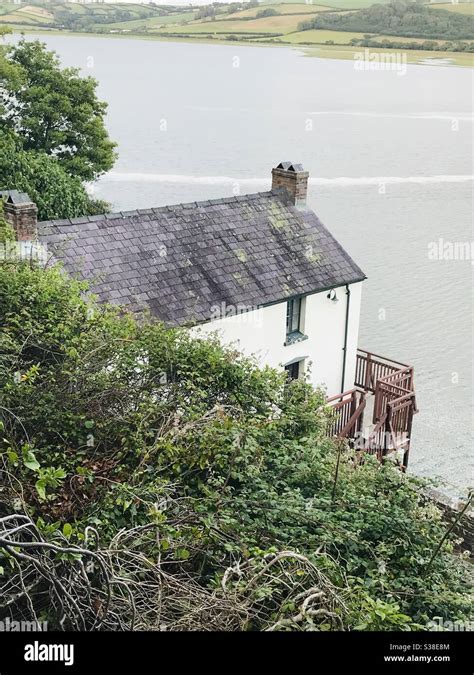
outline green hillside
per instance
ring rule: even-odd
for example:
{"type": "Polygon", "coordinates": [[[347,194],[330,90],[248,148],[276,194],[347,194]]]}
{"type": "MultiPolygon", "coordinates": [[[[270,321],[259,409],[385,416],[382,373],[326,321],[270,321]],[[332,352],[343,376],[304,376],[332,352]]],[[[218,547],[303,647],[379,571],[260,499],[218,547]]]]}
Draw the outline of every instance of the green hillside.
{"type": "Polygon", "coordinates": [[[161,39],[223,42],[232,41],[317,47],[316,56],[332,56],[336,58],[353,58],[353,48],[365,47],[404,50],[410,59],[424,59],[422,52],[441,53],[453,62],[464,65],[471,64],[469,54],[460,58],[462,53],[474,51],[474,33],[471,20],[473,3],[424,3],[402,0],[335,0],[304,2],[300,0],[268,0],[197,6],[148,5],[127,3],[85,4],[33,0],[19,5],[0,1],[0,25],[8,26],[14,30],[33,31],[47,30],[145,37],[161,39]]]}
{"type": "Polygon", "coordinates": [[[413,37],[431,39],[474,40],[474,27],[465,15],[450,11],[434,9],[429,6],[409,1],[398,0],[385,5],[376,4],[368,8],[353,12],[326,12],[307,19],[299,27],[304,30],[320,29],[342,31],[352,31],[379,35],[383,34],[400,37],[413,37]]]}

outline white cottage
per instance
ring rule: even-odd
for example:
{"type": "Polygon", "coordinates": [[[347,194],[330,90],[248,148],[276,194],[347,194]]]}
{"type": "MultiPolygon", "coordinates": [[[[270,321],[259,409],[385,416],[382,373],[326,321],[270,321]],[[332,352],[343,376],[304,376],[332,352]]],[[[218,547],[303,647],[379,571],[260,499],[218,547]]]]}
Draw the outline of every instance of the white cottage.
{"type": "Polygon", "coordinates": [[[199,336],[217,332],[222,342],[258,359],[260,364],[285,369],[291,378],[307,377],[312,384],[324,386],[336,413],[329,434],[350,438],[362,448],[382,456],[394,450],[404,451],[402,466],[407,467],[413,413],[416,409],[412,367],[357,349],[362,283],[366,276],[306,204],[308,174],[301,165],[285,161],[272,170],[272,189],[266,192],[176,205],[37,223],[37,209],[26,194],[13,191],[0,193],[5,202],[5,212],[24,247],[31,252],[42,246],[72,274],[89,280],[93,292],[102,300],[126,306],[135,311],[146,310],[169,326],[186,326],[199,336]],[[368,394],[374,394],[372,419],[366,433],[362,424],[368,394]]]}

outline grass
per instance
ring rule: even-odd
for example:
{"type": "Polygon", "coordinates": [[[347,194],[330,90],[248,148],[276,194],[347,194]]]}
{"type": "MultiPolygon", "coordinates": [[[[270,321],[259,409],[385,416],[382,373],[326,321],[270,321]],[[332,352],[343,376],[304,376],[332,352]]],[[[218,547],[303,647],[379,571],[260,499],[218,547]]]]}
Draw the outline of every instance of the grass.
{"type": "MultiPolygon", "coordinates": [[[[287,2],[280,4],[274,9],[280,14],[309,14],[324,11],[331,11],[330,7],[323,5],[312,4],[290,3],[287,2]]],[[[258,12],[262,11],[262,7],[257,7],[227,15],[227,18],[231,19],[238,18],[255,18],[258,12]]]]}
{"type": "Polygon", "coordinates": [[[115,29],[129,29],[127,30],[139,29],[146,27],[153,29],[161,25],[172,24],[178,24],[184,21],[189,22],[194,20],[197,12],[188,11],[179,13],[153,17],[146,19],[138,19],[129,21],[106,24],[106,28],[115,29]]]}
{"type": "Polygon", "coordinates": [[[238,19],[230,20],[224,20],[206,21],[190,23],[180,30],[177,28],[168,28],[166,32],[206,33],[213,34],[213,33],[240,34],[250,33],[267,34],[284,34],[296,31],[299,23],[302,21],[301,15],[281,15],[256,19],[251,19],[243,21],[238,19]]]}
{"type": "MultiPolygon", "coordinates": [[[[386,4],[391,0],[328,0],[326,4],[328,9],[359,9],[369,7],[377,2],[380,4],[386,4]]],[[[263,0],[262,4],[267,5],[277,5],[292,2],[292,0],[263,0]]],[[[295,4],[299,4],[301,0],[295,0],[295,4]]]]}
{"type": "Polygon", "coordinates": [[[0,15],[0,23],[4,23],[8,24],[15,23],[24,23],[36,25],[39,25],[51,23],[51,19],[47,19],[44,17],[40,17],[36,15],[31,15],[26,12],[19,14],[15,12],[4,14],[0,15]]]}
{"type": "Polygon", "coordinates": [[[348,45],[351,39],[355,38],[360,39],[364,38],[364,33],[347,32],[315,29],[313,30],[303,31],[292,33],[281,38],[283,40],[291,44],[301,44],[305,43],[314,44],[323,44],[328,41],[332,41],[336,44],[348,45]]]}
{"type": "Polygon", "coordinates": [[[442,9],[462,14],[473,16],[474,14],[474,3],[470,2],[463,3],[437,3],[430,6],[434,9],[442,9]]]}
{"type": "MultiPolygon", "coordinates": [[[[324,44],[329,41],[333,42],[337,45],[349,45],[351,39],[360,39],[364,38],[365,33],[314,29],[312,30],[296,32],[284,36],[278,39],[284,43],[297,44],[324,44]]],[[[426,41],[421,38],[397,38],[393,36],[379,35],[374,35],[374,39],[381,41],[385,39],[389,40],[393,42],[398,40],[409,43],[418,43],[426,41]]],[[[437,43],[443,44],[447,41],[440,40],[436,40],[437,43]]]]}
{"type": "MultiPolygon", "coordinates": [[[[442,64],[448,61],[450,65],[470,67],[474,67],[474,54],[463,52],[447,52],[416,50],[407,50],[404,52],[408,63],[417,64],[429,63],[434,65],[438,62],[442,64]]],[[[356,58],[355,54],[360,54],[361,47],[337,46],[324,46],[305,49],[305,56],[312,57],[351,60],[356,58]]],[[[370,53],[381,53],[385,54],[390,50],[374,48],[370,48],[370,53]]]]}
{"type": "Polygon", "coordinates": [[[75,14],[81,14],[81,15],[85,14],[89,11],[87,7],[81,4],[73,3],[67,3],[67,9],[71,12],[75,14]]]}
{"type": "Polygon", "coordinates": [[[37,7],[28,5],[26,6],[18,7],[17,11],[22,14],[34,15],[40,17],[44,17],[50,19],[54,18],[54,15],[49,11],[41,7],[37,7]]]}

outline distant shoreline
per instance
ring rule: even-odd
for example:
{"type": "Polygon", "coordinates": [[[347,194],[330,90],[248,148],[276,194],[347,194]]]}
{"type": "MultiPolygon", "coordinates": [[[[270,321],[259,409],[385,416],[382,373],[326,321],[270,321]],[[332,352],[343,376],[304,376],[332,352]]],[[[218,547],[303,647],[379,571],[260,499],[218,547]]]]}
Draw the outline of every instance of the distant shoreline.
{"type": "Polygon", "coordinates": [[[367,49],[371,54],[404,55],[408,64],[417,65],[424,65],[468,67],[474,67],[474,52],[454,52],[400,49],[355,47],[347,45],[329,45],[323,44],[305,45],[280,42],[265,43],[252,40],[239,40],[233,41],[219,38],[195,37],[189,36],[185,37],[156,35],[145,35],[131,32],[127,33],[107,33],[77,32],[64,30],[46,29],[30,29],[8,26],[12,31],[10,35],[31,35],[44,36],[51,35],[100,38],[128,39],[180,43],[215,44],[224,45],[235,48],[241,46],[287,48],[298,50],[308,57],[322,58],[340,60],[354,60],[367,49]]]}

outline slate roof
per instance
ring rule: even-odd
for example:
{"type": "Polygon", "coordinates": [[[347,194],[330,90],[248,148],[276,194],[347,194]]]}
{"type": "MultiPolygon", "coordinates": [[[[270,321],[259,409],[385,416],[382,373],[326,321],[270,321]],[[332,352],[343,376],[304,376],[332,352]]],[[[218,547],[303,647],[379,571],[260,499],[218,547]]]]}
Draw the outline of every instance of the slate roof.
{"type": "Polygon", "coordinates": [[[214,306],[224,303],[228,306],[260,306],[275,303],[297,295],[308,294],[364,279],[365,275],[323,225],[312,211],[298,209],[291,203],[285,190],[278,189],[269,192],[134,211],[38,223],[40,242],[46,243],[54,258],[62,261],[68,273],[91,280],[91,290],[102,300],[127,306],[135,311],[148,307],[153,315],[170,325],[188,325],[209,321],[214,306]]]}

